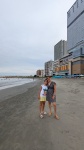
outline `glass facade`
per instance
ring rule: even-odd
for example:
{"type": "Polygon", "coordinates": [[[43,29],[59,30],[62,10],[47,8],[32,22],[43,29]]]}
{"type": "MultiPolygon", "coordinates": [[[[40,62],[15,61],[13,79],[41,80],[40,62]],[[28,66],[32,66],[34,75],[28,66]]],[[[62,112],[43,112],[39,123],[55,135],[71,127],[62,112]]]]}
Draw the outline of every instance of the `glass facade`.
{"type": "MultiPolygon", "coordinates": [[[[67,17],[67,49],[70,50],[76,46],[78,44],[79,46],[79,42],[83,41],[84,39],[84,0],[76,0],[76,1],[69,10],[67,14],[68,14],[67,17]],[[70,14],[68,13],[71,12],[70,14]]],[[[80,45],[81,47],[81,42],[80,45]]]]}
{"type": "Polygon", "coordinates": [[[81,54],[81,50],[78,50],[74,51],[72,55],[73,55],[73,58],[79,57],[81,54]]]}

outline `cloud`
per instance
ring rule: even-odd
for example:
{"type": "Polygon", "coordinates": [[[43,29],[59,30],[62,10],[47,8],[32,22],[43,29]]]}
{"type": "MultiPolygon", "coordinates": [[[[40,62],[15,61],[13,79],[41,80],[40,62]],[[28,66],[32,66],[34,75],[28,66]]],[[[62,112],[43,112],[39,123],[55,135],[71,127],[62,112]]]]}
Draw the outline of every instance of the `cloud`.
{"type": "Polygon", "coordinates": [[[35,74],[36,70],[42,68],[44,68],[44,63],[49,60],[54,58],[54,46],[58,41],[62,39],[66,40],[67,38],[67,12],[68,10],[72,5],[75,1],[76,0],[68,0],[70,1],[64,0],[35,0],[6,0],[2,0],[0,3],[0,15],[1,13],[0,20],[0,71],[2,74],[5,73],[16,73],[23,74],[21,73],[35,74]]]}

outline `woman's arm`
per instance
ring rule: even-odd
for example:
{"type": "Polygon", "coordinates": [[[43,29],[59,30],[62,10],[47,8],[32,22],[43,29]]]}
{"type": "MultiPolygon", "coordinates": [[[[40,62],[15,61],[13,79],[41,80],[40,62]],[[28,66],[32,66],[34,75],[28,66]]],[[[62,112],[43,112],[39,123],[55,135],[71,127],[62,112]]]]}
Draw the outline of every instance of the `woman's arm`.
{"type": "Polygon", "coordinates": [[[40,93],[42,89],[42,87],[41,85],[38,95],[38,101],[40,98],[40,93]]]}
{"type": "Polygon", "coordinates": [[[54,83],[54,91],[53,95],[56,96],[56,83],[54,83]]]}
{"type": "Polygon", "coordinates": [[[56,95],[56,83],[54,83],[54,90],[53,94],[52,99],[54,99],[56,95]]]}

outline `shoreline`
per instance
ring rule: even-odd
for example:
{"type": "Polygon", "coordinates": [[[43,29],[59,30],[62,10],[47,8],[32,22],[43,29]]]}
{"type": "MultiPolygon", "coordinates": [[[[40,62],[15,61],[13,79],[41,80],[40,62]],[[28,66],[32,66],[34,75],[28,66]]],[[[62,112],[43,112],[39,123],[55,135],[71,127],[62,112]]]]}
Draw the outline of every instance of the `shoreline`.
{"type": "Polygon", "coordinates": [[[0,102],[10,98],[19,94],[21,94],[27,92],[28,89],[33,87],[37,85],[40,81],[41,80],[38,80],[31,82],[20,85],[11,87],[4,89],[0,90],[0,102]]]}
{"type": "Polygon", "coordinates": [[[8,79],[4,78],[1,78],[0,83],[0,90],[1,90],[13,87],[23,85],[27,83],[34,82],[36,80],[30,79],[25,79],[19,78],[21,79],[15,78],[6,78],[8,79]]]}

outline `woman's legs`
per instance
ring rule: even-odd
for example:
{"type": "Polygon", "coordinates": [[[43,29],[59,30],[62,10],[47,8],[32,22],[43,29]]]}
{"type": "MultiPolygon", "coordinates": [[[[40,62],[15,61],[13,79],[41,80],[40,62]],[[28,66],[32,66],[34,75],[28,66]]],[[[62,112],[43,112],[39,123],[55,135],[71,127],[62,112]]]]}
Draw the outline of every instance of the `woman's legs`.
{"type": "Polygon", "coordinates": [[[56,102],[53,102],[54,114],[56,117],[56,102]]]}
{"type": "Polygon", "coordinates": [[[48,102],[49,108],[49,112],[50,110],[49,115],[49,117],[52,113],[51,108],[51,102],[48,102]]]}
{"type": "Polygon", "coordinates": [[[44,102],[40,101],[40,107],[39,105],[40,113],[40,118],[43,118],[43,103],[44,102]]]}
{"type": "Polygon", "coordinates": [[[42,111],[42,101],[40,101],[40,107],[39,105],[40,113],[41,115],[42,111]]]}
{"type": "Polygon", "coordinates": [[[45,102],[45,101],[43,101],[43,112],[44,114],[45,102]]]}
{"type": "Polygon", "coordinates": [[[56,102],[53,102],[54,112],[54,114],[55,118],[59,120],[59,118],[56,112],[57,108],[56,106],[56,102]]]}
{"type": "Polygon", "coordinates": [[[43,113],[44,112],[45,102],[46,101],[40,101],[40,108],[39,106],[40,110],[40,113],[43,113]]]}
{"type": "Polygon", "coordinates": [[[42,106],[42,114],[45,115],[48,113],[45,111],[44,112],[45,106],[46,101],[43,101],[42,106]]]}

